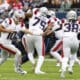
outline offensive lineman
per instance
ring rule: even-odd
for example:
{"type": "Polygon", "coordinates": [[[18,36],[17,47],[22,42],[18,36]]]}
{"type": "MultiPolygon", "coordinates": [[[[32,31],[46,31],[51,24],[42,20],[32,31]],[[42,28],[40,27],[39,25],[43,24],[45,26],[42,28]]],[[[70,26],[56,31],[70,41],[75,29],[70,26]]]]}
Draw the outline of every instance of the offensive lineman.
{"type": "Polygon", "coordinates": [[[35,61],[33,56],[34,50],[34,48],[36,48],[38,55],[38,59],[37,64],[34,70],[35,74],[43,74],[46,72],[43,72],[40,70],[44,60],[44,54],[45,52],[44,47],[45,49],[44,45],[43,36],[48,29],[50,26],[51,28],[51,23],[49,23],[49,19],[47,17],[48,10],[46,7],[42,7],[38,9],[37,8],[33,9],[33,15],[31,19],[30,18],[29,29],[34,35],[35,33],[35,36],[33,35],[34,36],[28,35],[24,38],[26,38],[26,42],[28,47],[28,56],[34,67],[35,65],[35,61]],[[43,31],[46,27],[47,29],[44,33],[43,31]]]}

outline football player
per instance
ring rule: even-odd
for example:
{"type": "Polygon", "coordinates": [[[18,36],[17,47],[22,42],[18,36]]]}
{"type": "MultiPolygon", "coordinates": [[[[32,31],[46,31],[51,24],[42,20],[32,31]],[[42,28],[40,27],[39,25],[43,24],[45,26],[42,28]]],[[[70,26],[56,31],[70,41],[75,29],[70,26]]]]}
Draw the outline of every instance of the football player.
{"type": "MultiPolygon", "coordinates": [[[[1,23],[3,24],[0,24],[0,30],[1,34],[0,41],[0,47],[2,50],[1,51],[5,50],[6,51],[10,53],[15,55],[15,61],[14,59],[15,63],[15,66],[14,64],[15,68],[15,72],[23,74],[26,74],[26,71],[22,70],[20,66],[21,64],[21,53],[19,49],[15,47],[12,43],[12,40],[16,34],[16,33],[20,31],[25,33],[32,34],[27,28],[26,30],[24,23],[22,23],[22,22],[25,17],[25,15],[23,11],[22,10],[18,10],[14,12],[13,18],[9,18],[5,19],[6,20],[1,23]]],[[[7,55],[9,54],[6,53],[1,53],[0,64],[1,64],[7,59],[7,55]]]]}
{"type": "Polygon", "coordinates": [[[56,58],[60,63],[62,62],[62,58],[60,54],[58,53],[62,48],[62,29],[60,23],[61,23],[60,19],[57,18],[55,12],[51,10],[49,12],[50,17],[50,21],[53,23],[52,32],[54,32],[56,38],[57,38],[56,42],[52,47],[50,51],[50,54],[56,58]]]}
{"type": "Polygon", "coordinates": [[[73,65],[75,60],[73,60],[69,61],[69,60],[72,54],[72,56],[75,56],[76,54],[79,46],[79,42],[77,38],[77,33],[78,33],[80,29],[79,30],[80,26],[80,25],[78,21],[77,20],[77,13],[75,11],[71,10],[67,13],[66,19],[67,17],[67,19],[65,22],[64,20],[62,25],[63,31],[63,47],[64,57],[62,59],[62,65],[61,69],[62,69],[61,73],[61,77],[63,77],[64,79],[66,70],[68,64],[68,60],[71,64],[69,67],[69,70],[71,73],[72,69],[72,65],[73,65]]]}
{"type": "Polygon", "coordinates": [[[46,73],[40,70],[44,60],[45,51],[44,48],[45,48],[44,45],[43,35],[46,33],[49,28],[50,26],[51,28],[51,23],[48,22],[50,22],[48,18],[47,17],[48,9],[46,7],[42,7],[40,8],[36,9],[38,8],[33,9],[33,15],[31,19],[30,20],[29,25],[29,29],[34,35],[35,33],[35,36],[33,35],[34,36],[28,35],[24,38],[26,38],[26,42],[28,47],[28,56],[34,67],[35,63],[35,61],[33,56],[34,50],[35,47],[36,49],[38,54],[38,58],[37,65],[35,67],[34,72],[37,74],[42,74],[46,73]],[[46,27],[48,29],[44,32],[43,32],[46,27]]]}

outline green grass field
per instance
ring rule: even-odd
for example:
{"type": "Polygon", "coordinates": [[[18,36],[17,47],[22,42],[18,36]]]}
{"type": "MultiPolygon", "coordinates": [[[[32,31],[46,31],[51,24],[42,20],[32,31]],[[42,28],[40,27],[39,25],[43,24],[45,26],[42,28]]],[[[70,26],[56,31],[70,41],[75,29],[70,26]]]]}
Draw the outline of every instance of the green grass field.
{"type": "Polygon", "coordinates": [[[56,67],[56,61],[52,59],[51,61],[51,59],[49,60],[50,59],[46,60],[46,58],[42,67],[42,70],[46,72],[47,73],[42,75],[40,74],[36,75],[38,74],[34,74],[33,70],[32,72],[32,67],[30,63],[30,62],[25,63],[22,67],[22,68],[28,72],[26,75],[19,74],[14,72],[14,65],[13,67],[14,61],[12,60],[7,60],[4,64],[0,65],[0,80],[80,80],[80,66],[79,65],[75,63],[74,67],[73,68],[74,72],[71,76],[67,71],[66,76],[67,77],[63,79],[59,77],[61,76],[60,75],[59,71],[60,67],[56,67]]]}

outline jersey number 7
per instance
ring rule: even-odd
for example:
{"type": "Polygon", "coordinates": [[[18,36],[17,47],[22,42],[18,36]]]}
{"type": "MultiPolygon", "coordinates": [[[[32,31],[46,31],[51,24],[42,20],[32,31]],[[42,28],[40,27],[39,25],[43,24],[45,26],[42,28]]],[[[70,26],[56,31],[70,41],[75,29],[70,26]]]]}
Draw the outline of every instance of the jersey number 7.
{"type": "Polygon", "coordinates": [[[34,24],[32,25],[34,26],[40,23],[40,26],[42,27],[40,27],[43,31],[46,24],[46,22],[37,17],[35,17],[35,21],[36,20],[34,24]]]}

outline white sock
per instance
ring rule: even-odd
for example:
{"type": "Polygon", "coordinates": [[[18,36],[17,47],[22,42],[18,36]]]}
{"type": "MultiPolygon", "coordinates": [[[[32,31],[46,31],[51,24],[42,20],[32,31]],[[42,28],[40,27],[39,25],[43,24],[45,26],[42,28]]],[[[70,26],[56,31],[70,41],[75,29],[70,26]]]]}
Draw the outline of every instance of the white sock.
{"type": "Polygon", "coordinates": [[[77,58],[75,60],[80,66],[80,60],[77,58]]]}
{"type": "Polygon", "coordinates": [[[61,66],[62,72],[65,72],[68,64],[68,58],[67,57],[63,57],[62,62],[62,68],[61,66]]]}
{"type": "Polygon", "coordinates": [[[44,56],[39,56],[37,63],[35,70],[36,71],[40,71],[41,68],[44,60],[44,56]]]}
{"type": "Polygon", "coordinates": [[[67,67],[72,68],[75,62],[75,58],[73,57],[71,57],[69,61],[69,66],[67,67]]]}
{"type": "Polygon", "coordinates": [[[0,60],[0,64],[4,63],[7,59],[8,57],[8,53],[7,53],[3,50],[1,50],[0,57],[1,55],[0,60]]]}
{"type": "Polygon", "coordinates": [[[19,68],[21,64],[21,55],[17,54],[16,53],[14,60],[14,62],[15,66],[14,64],[15,68],[19,68]]]}
{"type": "Polygon", "coordinates": [[[3,62],[7,60],[4,58],[0,58],[0,64],[5,63],[3,62]]]}
{"type": "Polygon", "coordinates": [[[34,64],[35,64],[35,62],[34,57],[32,53],[28,53],[28,57],[31,63],[34,64]]]}
{"type": "Polygon", "coordinates": [[[52,56],[56,58],[59,62],[62,62],[62,58],[58,52],[51,52],[53,51],[50,52],[52,56]]]}

